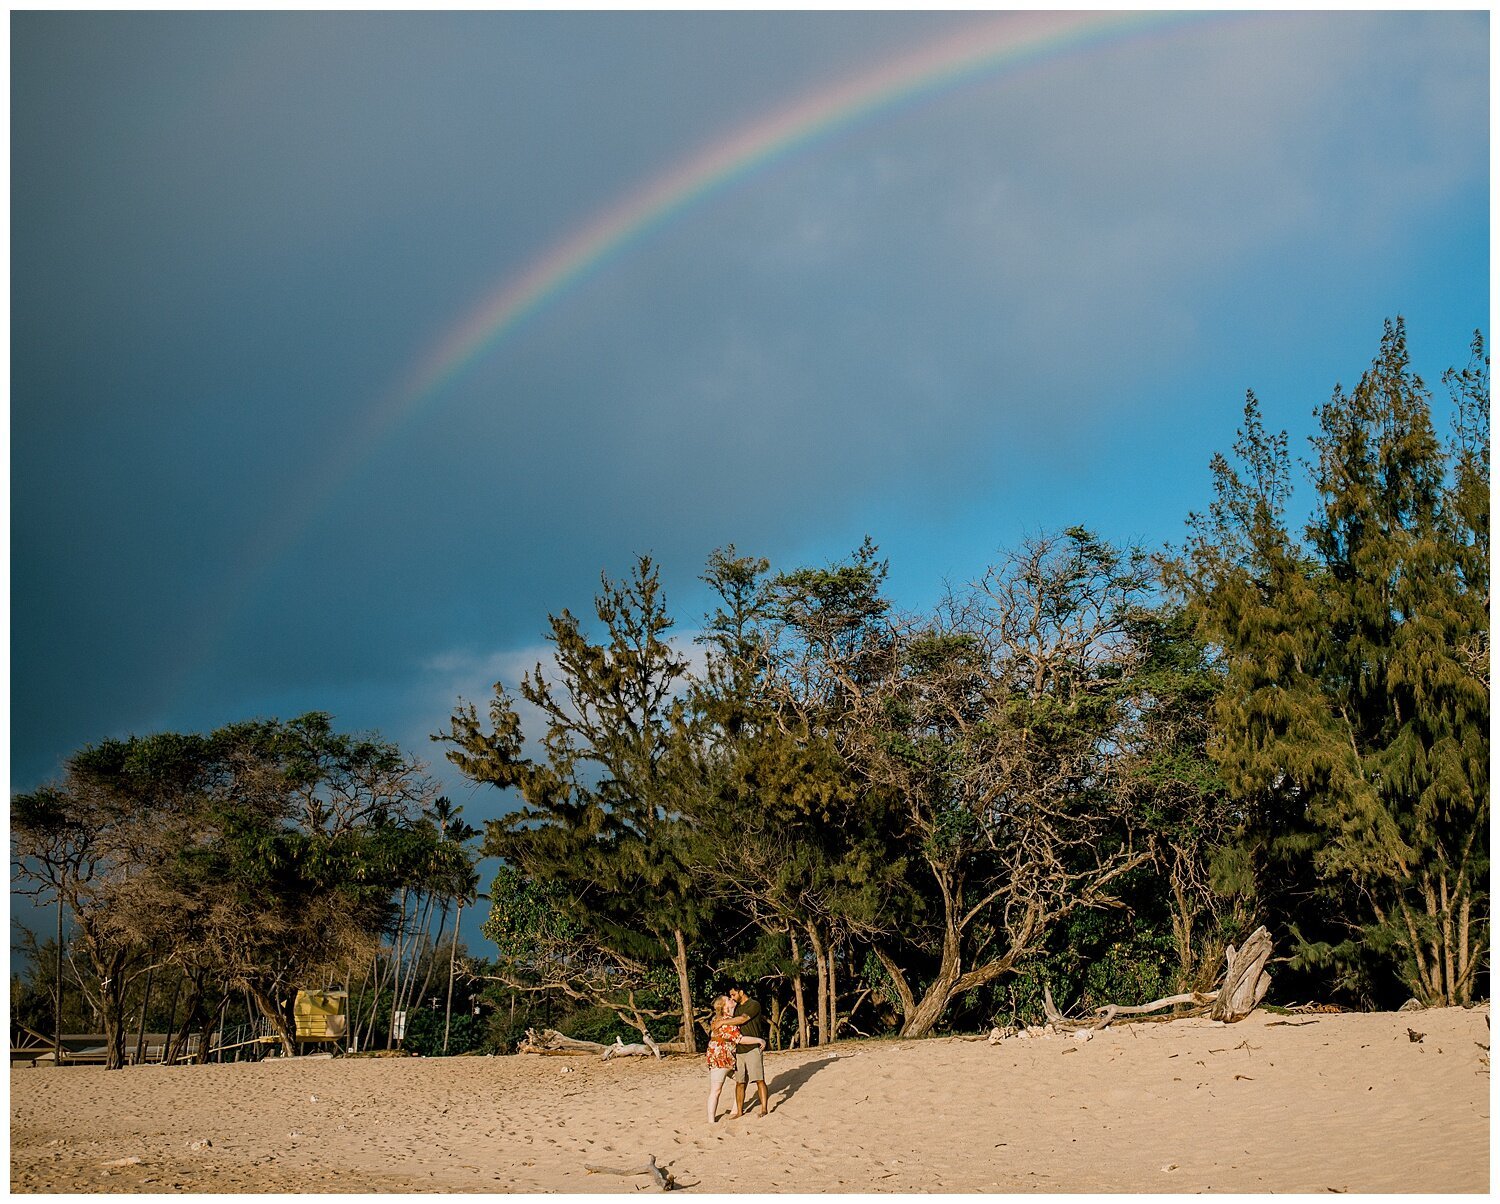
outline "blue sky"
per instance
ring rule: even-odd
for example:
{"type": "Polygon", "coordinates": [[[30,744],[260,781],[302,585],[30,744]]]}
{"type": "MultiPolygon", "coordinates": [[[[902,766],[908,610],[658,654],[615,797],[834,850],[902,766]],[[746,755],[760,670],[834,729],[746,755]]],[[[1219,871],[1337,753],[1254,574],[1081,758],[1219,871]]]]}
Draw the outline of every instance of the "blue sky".
{"type": "Polygon", "coordinates": [[[461,695],[478,701],[537,658],[549,610],[586,611],[602,570],[623,574],[637,551],[659,558],[671,607],[691,630],[707,605],[697,574],[711,549],[732,542],[783,567],[841,557],[868,533],[882,546],[899,603],[921,608],[1027,533],[1084,522],[1115,541],[1178,541],[1186,512],[1207,502],[1209,456],[1231,444],[1247,388],[1298,442],[1336,382],[1352,383],[1376,351],[1383,318],[1404,313],[1417,367],[1434,384],[1489,319],[1488,13],[1273,13],[1199,18],[983,76],[833,132],[689,206],[548,303],[366,450],[358,441],[381,398],[498,286],[641,185],[768,114],[991,17],[975,13],[16,13],[12,15],[11,786],[27,790],[52,776],[70,750],[104,737],[327,709],[346,730],[377,730],[433,762],[471,822],[495,814],[500,799],[450,776],[429,741],[461,695]]]}

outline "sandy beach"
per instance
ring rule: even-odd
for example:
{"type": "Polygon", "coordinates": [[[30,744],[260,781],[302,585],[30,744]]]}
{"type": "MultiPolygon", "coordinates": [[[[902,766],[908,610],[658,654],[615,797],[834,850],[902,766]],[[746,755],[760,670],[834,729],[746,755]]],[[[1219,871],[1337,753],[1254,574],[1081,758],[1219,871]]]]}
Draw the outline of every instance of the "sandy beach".
{"type": "Polygon", "coordinates": [[[704,1192],[1485,1192],[1489,1185],[1489,1008],[1398,1014],[1256,1015],[1230,1026],[1199,1019],[1112,1027],[1085,1043],[1069,1037],[854,1042],[769,1056],[772,1113],[707,1124],[702,1058],[493,1057],[281,1060],[205,1067],[23,1069],[11,1073],[11,1187],[14,1192],[629,1192],[647,1181],[587,1172],[585,1164],[633,1166],[651,1154],[684,1187],[704,1192]]]}

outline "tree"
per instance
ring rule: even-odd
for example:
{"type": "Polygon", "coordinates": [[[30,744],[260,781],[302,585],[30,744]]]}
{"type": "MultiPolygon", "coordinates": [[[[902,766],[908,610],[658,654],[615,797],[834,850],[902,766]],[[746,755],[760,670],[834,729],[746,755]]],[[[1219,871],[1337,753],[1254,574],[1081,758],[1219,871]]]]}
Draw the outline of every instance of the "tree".
{"type": "Polygon", "coordinates": [[[1306,618],[1316,604],[1316,564],[1291,534],[1286,513],[1292,490],[1286,434],[1266,431],[1255,394],[1248,392],[1232,459],[1217,453],[1211,461],[1214,497],[1206,513],[1189,514],[1190,537],[1183,553],[1166,564],[1168,580],[1186,600],[1197,634],[1216,654],[1223,681],[1210,709],[1207,749],[1242,820],[1239,847],[1262,912],[1296,941],[1316,942],[1335,932],[1345,904],[1332,905],[1328,885],[1321,884],[1312,860],[1322,838],[1310,820],[1302,787],[1281,769],[1284,752],[1277,746],[1289,730],[1306,725],[1309,704],[1315,707],[1316,691],[1309,683],[1313,631],[1306,618]]]}
{"type": "Polygon", "coordinates": [[[12,844],[17,881],[29,883],[31,892],[47,891],[70,914],[101,985],[88,999],[103,1020],[107,1066],[113,1070],[124,1065],[123,1008],[123,972],[137,952],[133,942],[112,924],[108,898],[120,859],[112,846],[116,817],[96,796],[62,786],[51,786],[12,798],[11,814],[12,844]]]}
{"type": "Polygon", "coordinates": [[[420,869],[431,871],[432,850],[411,822],[432,791],[419,766],[379,739],[337,734],[327,714],[313,713],[291,720],[231,724],[207,735],[168,733],[101,742],[73,754],[63,784],[13,801],[17,852],[49,872],[70,903],[79,935],[96,971],[112,1066],[124,1061],[120,1016],[127,973],[144,959],[179,966],[189,986],[184,1033],[204,1006],[223,1007],[231,988],[247,991],[290,1053],[294,1047],[293,1001],[297,987],[330,978],[353,957],[367,954],[392,916],[391,896],[420,869]]]}
{"type": "Polygon", "coordinates": [[[1150,888],[1161,893],[1177,958],[1175,993],[1209,990],[1221,972],[1227,943],[1240,941],[1254,926],[1256,895],[1242,806],[1230,796],[1207,749],[1212,733],[1211,712],[1222,686],[1223,674],[1210,649],[1192,632],[1192,621],[1180,606],[1167,602],[1138,614],[1130,637],[1142,653],[1136,676],[1136,717],[1121,748],[1126,786],[1132,800],[1133,821],[1152,837],[1158,881],[1150,888]]]}
{"type": "MultiPolygon", "coordinates": [[[[868,536],[848,558],[826,567],[806,567],[774,575],[758,590],[752,641],[719,639],[709,665],[728,664],[723,677],[752,684],[743,700],[719,705],[724,738],[716,813],[720,829],[709,844],[719,852],[718,878],[746,889],[773,928],[785,928],[793,966],[800,1041],[808,1041],[801,991],[802,962],[810,954],[816,979],[816,1023],[819,1044],[835,1041],[839,1032],[839,953],[887,932],[903,916],[905,858],[884,836],[892,821],[888,795],[853,771],[850,756],[857,730],[854,721],[875,685],[891,646],[890,603],[883,593],[888,567],[868,536]]],[[[714,620],[710,631],[741,631],[745,623],[714,620]]],[[[728,603],[735,596],[712,581],[728,603]]]]}
{"type": "MultiPolygon", "coordinates": [[[[461,820],[461,808],[442,795],[402,830],[402,862],[404,866],[398,916],[390,958],[391,1011],[408,1013],[425,994],[436,968],[431,953],[441,942],[450,910],[457,901],[460,913],[465,900],[472,897],[477,887],[472,855],[465,846],[481,833],[461,820]],[[431,932],[432,912],[439,911],[436,936],[431,932]]],[[[394,1024],[388,1029],[387,1048],[392,1048],[395,1039],[394,1024]]]]}
{"type": "Polygon", "coordinates": [[[1471,346],[1471,362],[1462,370],[1450,369],[1443,377],[1454,406],[1454,433],[1447,452],[1452,469],[1450,500],[1451,539],[1461,585],[1455,602],[1465,611],[1464,623],[1471,633],[1458,650],[1465,669],[1488,690],[1489,680],[1489,511],[1490,489],[1489,452],[1490,439],[1488,358],[1482,335],[1476,331],[1471,346]]]}
{"type": "MultiPolygon", "coordinates": [[[[721,905],[721,924],[740,932],[746,918],[767,937],[741,965],[756,964],[790,979],[798,1016],[799,1041],[805,1046],[811,1041],[802,983],[804,948],[811,954],[817,981],[816,1012],[819,1044],[836,1037],[837,981],[834,960],[839,939],[877,931],[888,899],[882,887],[899,883],[901,864],[881,861],[860,820],[860,796],[830,739],[818,736],[794,737],[768,721],[739,726],[731,737],[725,728],[715,728],[711,737],[685,741],[673,769],[683,786],[685,823],[674,834],[682,859],[707,898],[721,905]]],[[[701,719],[713,713],[712,703],[699,699],[701,719]]]]}
{"type": "Polygon", "coordinates": [[[434,857],[464,860],[459,851],[437,851],[434,833],[419,818],[436,793],[421,764],[379,738],[337,734],[327,714],[313,713],[291,720],[230,725],[214,733],[224,781],[206,800],[204,836],[177,860],[172,883],[202,918],[202,941],[228,983],[245,990],[291,1053],[295,1044],[294,1000],[297,988],[338,979],[349,962],[366,959],[400,914],[392,900],[431,870],[434,857]]]}
{"type": "Polygon", "coordinates": [[[954,999],[1013,970],[1024,956],[1039,949],[1054,926],[1078,909],[1111,906],[1120,877],[1149,860],[1150,850],[1135,847],[1127,820],[1128,798],[1115,754],[1127,719],[1137,652],[1128,639],[1131,618],[1144,599],[1150,575],[1140,554],[1122,555],[1079,527],[1062,536],[1032,539],[927,620],[912,622],[895,644],[880,685],[862,712],[856,762],[867,776],[901,800],[900,842],[925,881],[927,906],[906,933],[907,954],[894,944],[875,947],[901,1001],[904,1035],[924,1035],[938,1023],[954,999]],[[912,954],[930,976],[920,995],[912,983],[912,954]]]}
{"type": "Polygon", "coordinates": [[[559,989],[610,1007],[638,1029],[657,1011],[642,1006],[639,996],[653,957],[664,952],[677,976],[681,1039],[688,1050],[695,1049],[687,942],[699,921],[698,902],[663,833],[675,822],[661,770],[672,739],[672,709],[688,663],[666,638],[672,624],[662,597],[657,566],[642,555],[627,580],[615,583],[605,576],[594,606],[604,642],[592,643],[567,609],[549,619],[556,678],[549,677],[540,664],[519,683],[520,698],[542,713],[541,759],[525,756],[520,716],[503,683],[497,683],[485,731],[472,704],[459,703],[447,732],[433,738],[450,746],[446,756],[471,780],[518,790],[524,805],[518,812],[488,824],[484,854],[503,858],[530,887],[549,891],[573,921],[567,931],[583,945],[514,975],[516,989],[559,989]]]}
{"type": "Polygon", "coordinates": [[[1449,377],[1461,397],[1459,442],[1447,457],[1433,429],[1429,393],[1409,366],[1404,323],[1386,323],[1378,356],[1351,393],[1338,388],[1320,410],[1311,475],[1317,501],[1303,547],[1287,533],[1282,508],[1289,489],[1284,435],[1267,439],[1252,395],[1239,445],[1242,473],[1219,457],[1214,464],[1216,500],[1208,518],[1196,520],[1188,572],[1203,633],[1223,650],[1227,685],[1215,710],[1214,751],[1231,791],[1257,808],[1278,852],[1304,856],[1322,900],[1322,921],[1343,930],[1319,936],[1300,933],[1304,961],[1327,962],[1367,974],[1383,960],[1424,1003],[1467,1003],[1487,945],[1488,674],[1477,669],[1487,647],[1487,453],[1481,451],[1481,420],[1489,394],[1481,342],[1469,370],[1449,377]]]}
{"type": "Polygon", "coordinates": [[[18,879],[53,895],[72,918],[78,944],[86,956],[94,974],[74,976],[104,1026],[107,1068],[121,1068],[125,1062],[125,1001],[131,975],[142,965],[150,942],[141,932],[142,872],[160,865],[180,838],[199,786],[202,742],[194,737],[160,736],[134,745],[148,754],[132,766],[136,774],[132,789],[121,789],[112,778],[110,766],[124,763],[124,743],[112,742],[84,748],[68,758],[63,782],[13,797],[11,815],[13,849],[18,879]]]}
{"type": "Polygon", "coordinates": [[[444,1031],[441,1052],[447,1055],[452,1024],[452,1000],[461,922],[464,908],[479,899],[479,877],[466,846],[483,833],[462,819],[462,806],[455,806],[445,795],[437,800],[429,817],[436,827],[440,839],[463,852],[461,863],[454,865],[438,877],[434,885],[443,900],[443,916],[439,924],[438,937],[440,941],[448,907],[456,904],[453,934],[449,947],[448,978],[446,985],[444,1031]]]}

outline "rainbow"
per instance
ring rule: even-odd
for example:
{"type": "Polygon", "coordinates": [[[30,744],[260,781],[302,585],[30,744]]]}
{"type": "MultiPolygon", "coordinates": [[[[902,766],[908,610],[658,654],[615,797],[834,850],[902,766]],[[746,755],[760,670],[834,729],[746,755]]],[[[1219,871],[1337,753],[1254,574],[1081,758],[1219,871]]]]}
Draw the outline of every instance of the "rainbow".
{"type": "MultiPolygon", "coordinates": [[[[221,632],[231,612],[246,604],[260,578],[296,544],[312,521],[398,426],[434,402],[449,384],[548,303],[680,213],[769,164],[878,114],[1000,72],[1203,17],[1192,13],[1013,12],[975,24],[801,100],[740,129],[620,199],[506,279],[421,357],[412,369],[367,410],[363,420],[338,445],[298,497],[288,496],[243,550],[234,582],[227,583],[221,606],[211,608],[221,632]]],[[[187,660],[199,662],[214,637],[204,631],[187,660]]]]}
{"type": "Polygon", "coordinates": [[[950,89],[998,70],[1185,19],[1184,13],[1152,14],[1043,12],[1012,14],[972,27],[805,99],[735,132],[727,139],[682,162],[599,214],[504,282],[426,354],[392,399],[396,417],[438,392],[541,307],[679,213],[759,169],[811,143],[905,103],[950,89]]]}

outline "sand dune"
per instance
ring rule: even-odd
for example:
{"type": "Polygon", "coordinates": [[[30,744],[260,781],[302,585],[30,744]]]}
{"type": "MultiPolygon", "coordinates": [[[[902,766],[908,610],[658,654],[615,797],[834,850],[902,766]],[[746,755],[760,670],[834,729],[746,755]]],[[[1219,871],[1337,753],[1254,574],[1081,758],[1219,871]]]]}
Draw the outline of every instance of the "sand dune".
{"type": "Polygon", "coordinates": [[[11,1074],[12,1191],[627,1192],[645,1182],[587,1173],[585,1163],[632,1165],[650,1153],[684,1185],[702,1192],[1266,1192],[1484,1192],[1489,1182],[1488,1006],[1412,1013],[1281,1016],[1261,1013],[1231,1027],[1198,1020],[1114,1027],[1092,1039],[862,1041],[769,1056],[773,1113],[706,1124],[706,1073],[698,1059],[488,1058],[291,1060],[207,1067],[23,1070],[11,1074]]]}

